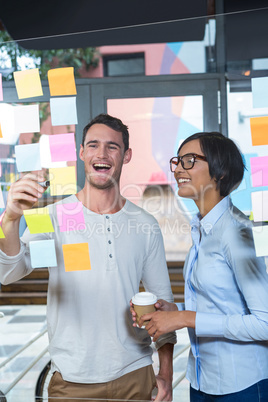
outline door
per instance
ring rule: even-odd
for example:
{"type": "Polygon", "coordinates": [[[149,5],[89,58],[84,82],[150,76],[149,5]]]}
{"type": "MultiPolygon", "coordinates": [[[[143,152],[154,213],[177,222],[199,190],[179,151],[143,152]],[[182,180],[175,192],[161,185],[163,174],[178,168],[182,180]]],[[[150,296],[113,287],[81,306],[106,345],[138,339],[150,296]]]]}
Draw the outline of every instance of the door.
{"type": "Polygon", "coordinates": [[[179,198],[177,194],[177,187],[173,175],[169,170],[169,161],[171,157],[176,155],[179,143],[193,133],[200,131],[220,131],[218,97],[221,82],[219,77],[199,75],[194,77],[185,76],[162,76],[121,79],[96,83],[91,86],[92,116],[105,112],[119,118],[128,126],[130,134],[130,146],[133,151],[132,161],[123,167],[120,185],[122,195],[155,216],[160,225],[163,234],[167,258],[169,260],[184,260],[191,244],[190,227],[190,219],[196,211],[196,207],[193,201],[179,198]]]}

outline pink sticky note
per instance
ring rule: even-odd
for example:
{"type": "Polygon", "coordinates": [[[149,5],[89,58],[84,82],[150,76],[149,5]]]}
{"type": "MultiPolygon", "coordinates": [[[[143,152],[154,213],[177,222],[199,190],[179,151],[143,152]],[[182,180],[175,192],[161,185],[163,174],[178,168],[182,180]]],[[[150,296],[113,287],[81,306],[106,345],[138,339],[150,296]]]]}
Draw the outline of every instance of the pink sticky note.
{"type": "Polygon", "coordinates": [[[252,185],[253,187],[266,186],[268,185],[268,156],[263,156],[259,157],[254,157],[250,158],[252,185]]]}
{"type": "Polygon", "coordinates": [[[3,101],[3,96],[2,81],[2,75],[0,72],[0,101],[3,101]]]}
{"type": "Polygon", "coordinates": [[[49,135],[49,141],[51,154],[51,158],[52,162],[69,161],[76,161],[77,159],[75,143],[74,133],[69,133],[65,134],[49,135]]]}
{"type": "Polygon", "coordinates": [[[77,230],[81,230],[85,229],[85,223],[83,211],[83,205],[80,201],[76,203],[69,203],[61,204],[56,206],[57,210],[57,216],[60,229],[61,232],[77,230]]]}

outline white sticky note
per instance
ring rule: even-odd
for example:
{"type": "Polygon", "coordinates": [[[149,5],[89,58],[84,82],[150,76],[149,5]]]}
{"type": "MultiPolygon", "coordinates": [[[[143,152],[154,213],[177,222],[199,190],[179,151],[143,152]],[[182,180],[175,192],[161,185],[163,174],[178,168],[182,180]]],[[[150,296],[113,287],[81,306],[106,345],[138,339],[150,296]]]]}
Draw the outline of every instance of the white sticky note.
{"type": "Polygon", "coordinates": [[[3,194],[1,187],[0,188],[0,208],[5,208],[5,204],[3,194]]]}
{"type": "Polygon", "coordinates": [[[77,116],[76,101],[76,97],[59,97],[57,98],[51,98],[50,101],[51,120],[53,126],[77,124],[77,116]]]}
{"type": "Polygon", "coordinates": [[[0,138],[0,144],[8,144],[12,145],[17,143],[19,137],[19,133],[15,130],[15,121],[14,112],[15,106],[4,103],[0,103],[0,121],[3,138],[0,138]]]}
{"type": "Polygon", "coordinates": [[[260,226],[258,227],[253,227],[252,229],[254,241],[255,248],[256,254],[257,257],[266,256],[268,256],[268,240],[267,242],[268,236],[268,226],[260,226]]]}
{"type": "Polygon", "coordinates": [[[0,72],[0,101],[3,101],[3,96],[2,81],[2,75],[0,72]]]}
{"type": "Polygon", "coordinates": [[[39,104],[36,104],[34,105],[22,105],[14,107],[15,124],[15,128],[17,132],[21,133],[25,133],[40,132],[39,104]]]}
{"type": "Polygon", "coordinates": [[[52,239],[51,240],[47,240],[31,241],[29,243],[30,254],[31,264],[33,268],[55,267],[57,264],[55,245],[55,241],[56,240],[52,239]]]}
{"type": "MultiPolygon", "coordinates": [[[[268,221],[268,191],[259,191],[255,192],[252,192],[251,194],[252,206],[253,218],[255,222],[268,221]]],[[[267,241],[268,243],[268,238],[267,241]]]]}
{"type": "Polygon", "coordinates": [[[253,104],[253,108],[257,108],[268,107],[268,95],[267,97],[268,91],[268,77],[257,77],[251,79],[252,94],[253,104]]]}
{"type": "Polygon", "coordinates": [[[35,144],[29,144],[19,145],[15,146],[15,152],[17,168],[19,172],[23,172],[36,171],[43,169],[41,168],[40,151],[40,147],[39,143],[35,144]]]}

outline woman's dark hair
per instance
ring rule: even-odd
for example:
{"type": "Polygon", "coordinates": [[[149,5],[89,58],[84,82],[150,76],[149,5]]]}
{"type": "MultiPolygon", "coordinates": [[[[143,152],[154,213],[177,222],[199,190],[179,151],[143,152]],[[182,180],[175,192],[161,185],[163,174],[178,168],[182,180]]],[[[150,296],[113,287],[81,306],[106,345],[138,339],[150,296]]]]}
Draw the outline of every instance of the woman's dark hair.
{"type": "Polygon", "coordinates": [[[232,192],[239,185],[243,178],[245,166],[241,152],[233,140],[229,139],[219,132],[201,132],[192,135],[184,140],[178,150],[178,154],[183,146],[187,143],[194,140],[199,140],[201,149],[206,158],[208,163],[210,176],[215,179],[217,183],[217,187],[220,191],[220,196],[226,196],[232,192]]]}
{"type": "Polygon", "coordinates": [[[83,132],[82,142],[82,146],[84,146],[84,143],[87,132],[92,125],[97,124],[103,124],[113,129],[114,130],[122,133],[123,140],[124,146],[124,151],[126,151],[129,147],[129,136],[128,127],[125,125],[123,123],[120,119],[114,117],[107,114],[100,114],[97,116],[90,122],[84,127],[83,132]]]}

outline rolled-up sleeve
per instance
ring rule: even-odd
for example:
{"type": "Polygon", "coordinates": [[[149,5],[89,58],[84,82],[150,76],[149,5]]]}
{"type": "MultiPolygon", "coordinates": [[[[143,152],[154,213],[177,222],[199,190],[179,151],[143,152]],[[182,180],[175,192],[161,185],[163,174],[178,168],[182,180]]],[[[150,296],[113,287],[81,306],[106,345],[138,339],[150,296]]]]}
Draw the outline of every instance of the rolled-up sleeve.
{"type": "Polygon", "coordinates": [[[4,285],[14,282],[22,278],[28,274],[32,271],[29,261],[29,256],[27,252],[25,243],[21,242],[21,246],[20,250],[18,254],[14,256],[7,256],[4,252],[0,250],[0,282],[4,285]]]}
{"type": "MultiPolygon", "coordinates": [[[[146,290],[155,294],[158,299],[163,299],[169,302],[174,302],[174,298],[172,292],[166,261],[165,253],[162,235],[160,229],[156,230],[157,226],[155,224],[153,233],[151,233],[150,240],[149,250],[144,266],[142,281],[146,290]]],[[[161,336],[155,344],[157,350],[158,349],[167,343],[175,344],[177,340],[175,331],[161,336]]]]}
{"type": "Polygon", "coordinates": [[[20,240],[20,250],[18,254],[14,256],[7,256],[4,252],[0,250],[0,282],[4,285],[14,282],[19,280],[25,276],[31,273],[33,269],[31,265],[29,246],[29,242],[35,240],[44,240],[49,238],[50,234],[46,233],[30,234],[29,230],[27,227],[24,233],[20,240]]]}

